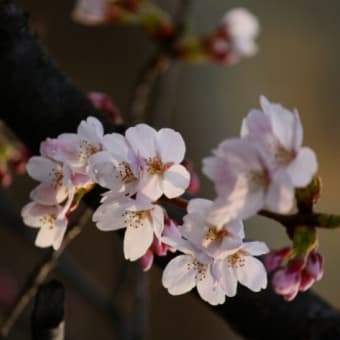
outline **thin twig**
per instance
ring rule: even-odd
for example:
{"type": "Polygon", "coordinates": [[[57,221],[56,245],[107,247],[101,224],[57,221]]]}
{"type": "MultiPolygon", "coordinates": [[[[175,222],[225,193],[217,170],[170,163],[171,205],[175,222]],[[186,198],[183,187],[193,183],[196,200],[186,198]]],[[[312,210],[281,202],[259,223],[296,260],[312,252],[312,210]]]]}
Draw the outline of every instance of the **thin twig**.
{"type": "Polygon", "coordinates": [[[8,318],[5,320],[0,329],[0,335],[2,338],[6,338],[16,321],[33,298],[35,295],[40,284],[44,282],[49,273],[53,270],[56,265],[59,258],[68,246],[80,233],[85,224],[87,223],[92,213],[92,209],[87,208],[80,218],[77,224],[69,229],[64,239],[62,244],[58,250],[48,253],[41,263],[38,266],[31,276],[26,287],[19,296],[15,304],[9,314],[8,318]]]}

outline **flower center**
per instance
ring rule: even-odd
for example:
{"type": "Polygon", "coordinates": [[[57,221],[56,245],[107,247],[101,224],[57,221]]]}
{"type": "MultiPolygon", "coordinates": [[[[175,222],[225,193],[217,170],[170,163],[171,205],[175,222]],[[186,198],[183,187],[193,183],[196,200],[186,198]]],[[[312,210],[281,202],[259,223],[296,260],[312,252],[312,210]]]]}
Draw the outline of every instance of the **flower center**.
{"type": "Polygon", "coordinates": [[[223,238],[227,236],[228,235],[228,231],[222,228],[223,229],[217,228],[217,227],[213,225],[209,225],[208,227],[207,225],[207,229],[203,242],[203,246],[206,247],[211,243],[214,241],[223,240],[223,238]]]}
{"type": "Polygon", "coordinates": [[[114,166],[115,170],[119,173],[118,174],[116,177],[116,178],[120,178],[122,182],[123,182],[126,184],[133,182],[135,182],[137,179],[133,173],[131,168],[128,163],[124,162],[122,162],[117,165],[119,166],[114,166]]]}
{"type": "Polygon", "coordinates": [[[80,144],[79,153],[79,157],[82,161],[86,161],[90,156],[98,152],[100,150],[94,146],[87,141],[86,140],[82,140],[80,144]]]}
{"type": "Polygon", "coordinates": [[[243,267],[245,264],[245,260],[243,255],[242,255],[239,251],[234,254],[228,257],[227,262],[228,260],[228,267],[236,268],[239,267],[243,267]]]}
{"type": "Polygon", "coordinates": [[[287,165],[293,160],[295,156],[293,151],[290,151],[284,148],[283,146],[279,145],[278,145],[276,149],[276,151],[274,155],[275,162],[276,162],[278,166],[283,166],[287,165]]]}
{"type": "Polygon", "coordinates": [[[39,218],[39,220],[42,226],[46,226],[50,229],[53,229],[55,226],[56,216],[55,214],[51,214],[49,215],[44,215],[39,218]]]}
{"type": "Polygon", "coordinates": [[[145,160],[146,161],[146,165],[147,171],[150,175],[161,175],[164,173],[165,169],[165,167],[159,157],[150,157],[145,160]]]}
{"type": "Polygon", "coordinates": [[[142,226],[143,224],[143,220],[146,218],[150,217],[149,214],[150,214],[149,211],[142,211],[134,212],[130,211],[126,211],[123,213],[124,221],[123,219],[124,227],[127,228],[134,228],[136,229],[142,226]]]}
{"type": "Polygon", "coordinates": [[[193,269],[196,271],[195,275],[195,279],[198,281],[203,281],[201,280],[205,279],[207,270],[208,269],[208,265],[204,264],[201,263],[196,260],[193,260],[193,262],[187,264],[187,269],[188,271],[192,269],[193,269]]]}

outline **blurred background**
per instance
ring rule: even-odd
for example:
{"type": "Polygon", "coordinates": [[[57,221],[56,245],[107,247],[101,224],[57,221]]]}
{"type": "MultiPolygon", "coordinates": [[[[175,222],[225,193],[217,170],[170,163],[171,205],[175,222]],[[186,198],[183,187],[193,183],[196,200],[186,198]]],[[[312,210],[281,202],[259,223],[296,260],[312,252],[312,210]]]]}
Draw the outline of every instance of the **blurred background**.
{"type": "MultiPolygon", "coordinates": [[[[339,128],[340,88],[340,2],[335,0],[326,2],[306,0],[264,1],[193,0],[189,18],[192,30],[199,33],[212,31],[225,12],[235,6],[245,6],[258,17],[261,25],[258,54],[233,66],[206,64],[201,65],[177,63],[157,81],[147,113],[147,121],[157,127],[171,127],[181,132],[187,144],[187,157],[193,161],[198,172],[202,161],[219,142],[227,137],[238,136],[242,119],[251,108],[259,107],[259,96],[263,94],[273,101],[279,102],[289,108],[298,108],[304,127],[304,142],[317,152],[324,191],[318,209],[327,212],[340,212],[339,196],[340,142],[339,128]]],[[[139,73],[155,51],[155,46],[139,28],[123,26],[87,27],[75,23],[69,18],[75,1],[18,0],[31,14],[35,24],[40,30],[49,52],[65,72],[86,91],[102,91],[112,95],[123,115],[127,111],[139,73]]],[[[149,297],[145,304],[145,323],[149,339],[239,339],[236,335],[203,304],[190,296],[171,297],[161,285],[159,271],[154,268],[146,275],[145,284],[149,297]]],[[[72,255],[95,281],[110,292],[121,278],[115,265],[122,262],[121,242],[114,235],[99,231],[90,224],[70,248],[72,255]]],[[[87,302],[62,273],[57,271],[50,276],[57,277],[67,286],[66,325],[68,339],[115,339],[110,319],[87,302]]],[[[1,229],[0,270],[11,273],[20,288],[25,279],[44,252],[19,238],[7,226],[1,229]]],[[[340,231],[321,231],[320,236],[320,249],[325,259],[325,276],[315,287],[316,291],[335,306],[340,307],[340,293],[338,286],[340,259],[339,241],[340,231]]],[[[256,218],[246,222],[249,238],[266,241],[272,249],[287,245],[288,241],[282,228],[263,218],[256,218]]],[[[123,283],[112,299],[117,298],[123,306],[128,326],[135,307],[134,283],[139,274],[136,265],[129,264],[123,283]]],[[[19,208],[28,201],[29,190],[36,184],[20,176],[9,190],[2,194],[7,203],[1,208],[6,210],[9,198],[19,208]]],[[[23,318],[10,339],[27,339],[25,327],[29,328],[27,318],[23,318]]],[[[213,198],[213,186],[202,178],[202,195],[213,198]]],[[[170,12],[175,8],[177,0],[164,0],[159,3],[170,12]]]]}

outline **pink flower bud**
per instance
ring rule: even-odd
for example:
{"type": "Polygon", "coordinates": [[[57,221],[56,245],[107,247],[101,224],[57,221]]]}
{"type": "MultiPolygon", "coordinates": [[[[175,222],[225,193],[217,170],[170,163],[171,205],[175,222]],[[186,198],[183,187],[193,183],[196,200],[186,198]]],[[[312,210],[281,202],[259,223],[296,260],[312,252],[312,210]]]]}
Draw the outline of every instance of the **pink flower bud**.
{"type": "Polygon", "coordinates": [[[197,174],[194,169],[194,166],[192,162],[187,160],[184,160],[182,163],[190,173],[190,183],[188,188],[187,189],[188,192],[191,193],[197,193],[200,189],[201,185],[200,180],[197,174]]]}
{"type": "Polygon", "coordinates": [[[303,292],[308,290],[314,284],[315,280],[312,276],[310,276],[304,269],[301,274],[301,280],[300,284],[299,291],[303,292]]]}
{"type": "Polygon", "coordinates": [[[273,288],[274,290],[277,294],[286,296],[287,295],[291,295],[298,291],[300,284],[301,279],[301,275],[300,272],[293,272],[284,268],[286,269],[281,269],[275,272],[272,278],[272,282],[273,288]]]}
{"type": "Polygon", "coordinates": [[[278,250],[272,251],[270,252],[264,256],[264,265],[268,273],[269,273],[275,270],[281,265],[283,260],[288,256],[291,251],[291,247],[285,247],[285,248],[278,250]]]}
{"type": "Polygon", "coordinates": [[[148,271],[152,266],[154,257],[153,251],[149,249],[144,255],[141,259],[140,261],[142,268],[144,272],[148,271]]]}
{"type": "Polygon", "coordinates": [[[306,267],[305,270],[309,275],[317,281],[318,281],[322,278],[323,274],[323,258],[320,253],[315,250],[313,250],[309,255],[307,261],[306,267]]]}
{"type": "Polygon", "coordinates": [[[92,103],[95,108],[109,115],[109,117],[113,119],[113,120],[116,124],[120,124],[124,121],[123,120],[119,111],[119,110],[116,105],[113,101],[111,97],[104,93],[98,92],[88,92],[87,96],[88,98],[92,103]]]}

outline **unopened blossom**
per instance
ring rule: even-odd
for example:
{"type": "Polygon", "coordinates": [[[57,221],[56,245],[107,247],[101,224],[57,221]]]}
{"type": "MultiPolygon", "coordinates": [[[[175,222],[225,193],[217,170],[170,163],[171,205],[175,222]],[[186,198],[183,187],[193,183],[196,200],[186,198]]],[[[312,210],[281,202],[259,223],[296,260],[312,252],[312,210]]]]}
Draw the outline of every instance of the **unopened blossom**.
{"type": "Polygon", "coordinates": [[[122,124],[123,120],[120,112],[118,108],[111,97],[110,96],[106,94],[101,92],[92,91],[87,93],[87,97],[91,102],[94,106],[97,109],[107,114],[109,118],[111,118],[115,124],[122,124]]]}
{"type": "Polygon", "coordinates": [[[25,224],[31,227],[35,228],[39,228],[39,230],[35,241],[35,245],[39,247],[48,247],[53,246],[54,249],[58,249],[62,242],[66,229],[68,221],[65,214],[61,214],[62,207],[58,206],[47,206],[33,202],[31,202],[23,208],[21,213],[25,224]]]}
{"type": "Polygon", "coordinates": [[[214,207],[212,201],[204,199],[193,199],[189,201],[187,209],[187,215],[184,216],[183,221],[183,226],[181,230],[183,236],[192,242],[205,248],[207,253],[214,258],[223,258],[231,251],[237,249],[242,245],[242,241],[244,237],[244,228],[242,222],[239,220],[230,221],[229,223],[225,224],[222,219],[218,221],[214,224],[208,221],[209,214],[214,207]]]}
{"type": "MultiPolygon", "coordinates": [[[[303,292],[309,289],[313,284],[321,279],[323,275],[323,259],[319,252],[315,248],[307,255],[305,259],[296,257],[294,257],[286,263],[282,262],[274,269],[275,271],[272,277],[272,285],[274,290],[277,294],[282,295],[285,300],[290,301],[294,299],[299,292],[303,292]]],[[[282,261],[286,261],[284,257],[282,261]]]]}
{"type": "Polygon", "coordinates": [[[271,103],[266,97],[261,96],[260,101],[262,110],[252,110],[244,120],[242,125],[241,136],[260,146],[268,157],[272,169],[277,172],[284,172],[290,179],[294,187],[304,187],[308,185],[317,171],[318,165],[314,151],[307,147],[302,147],[303,134],[303,130],[299,115],[296,110],[291,111],[276,103],[271,103]]]}
{"type": "Polygon", "coordinates": [[[134,261],[142,257],[147,251],[153,242],[154,234],[160,239],[164,226],[164,215],[161,207],[150,203],[137,201],[125,196],[118,197],[115,194],[113,197],[107,196],[102,205],[96,211],[93,216],[93,220],[99,229],[105,231],[117,230],[125,228],[124,245],[124,255],[126,259],[134,261]]]}
{"type": "Polygon", "coordinates": [[[252,242],[245,242],[236,250],[231,252],[223,259],[217,261],[214,265],[213,273],[218,279],[219,283],[227,296],[232,297],[236,295],[237,291],[237,284],[238,282],[252,291],[257,292],[267,287],[267,274],[264,266],[261,261],[255,258],[254,256],[262,255],[268,252],[269,250],[265,243],[256,241],[252,242]]]}
{"type": "Polygon", "coordinates": [[[209,220],[213,222],[221,220],[227,223],[234,219],[244,219],[253,216],[260,210],[264,208],[279,213],[286,213],[292,208],[294,201],[294,189],[289,177],[284,173],[272,173],[266,155],[261,152],[254,144],[247,140],[243,139],[230,139],[221,143],[214,152],[214,155],[203,160],[203,172],[214,182],[217,196],[214,202],[215,206],[214,210],[210,215],[209,220]]]}
{"type": "Polygon", "coordinates": [[[154,201],[160,198],[163,194],[169,198],[174,198],[183,194],[190,183],[190,175],[183,165],[180,164],[183,160],[185,152],[185,145],[183,139],[179,133],[169,128],[164,128],[158,131],[145,124],[139,124],[134,127],[129,128],[126,132],[126,139],[137,156],[139,156],[141,173],[140,180],[138,186],[138,195],[149,200],[154,201]]]}

